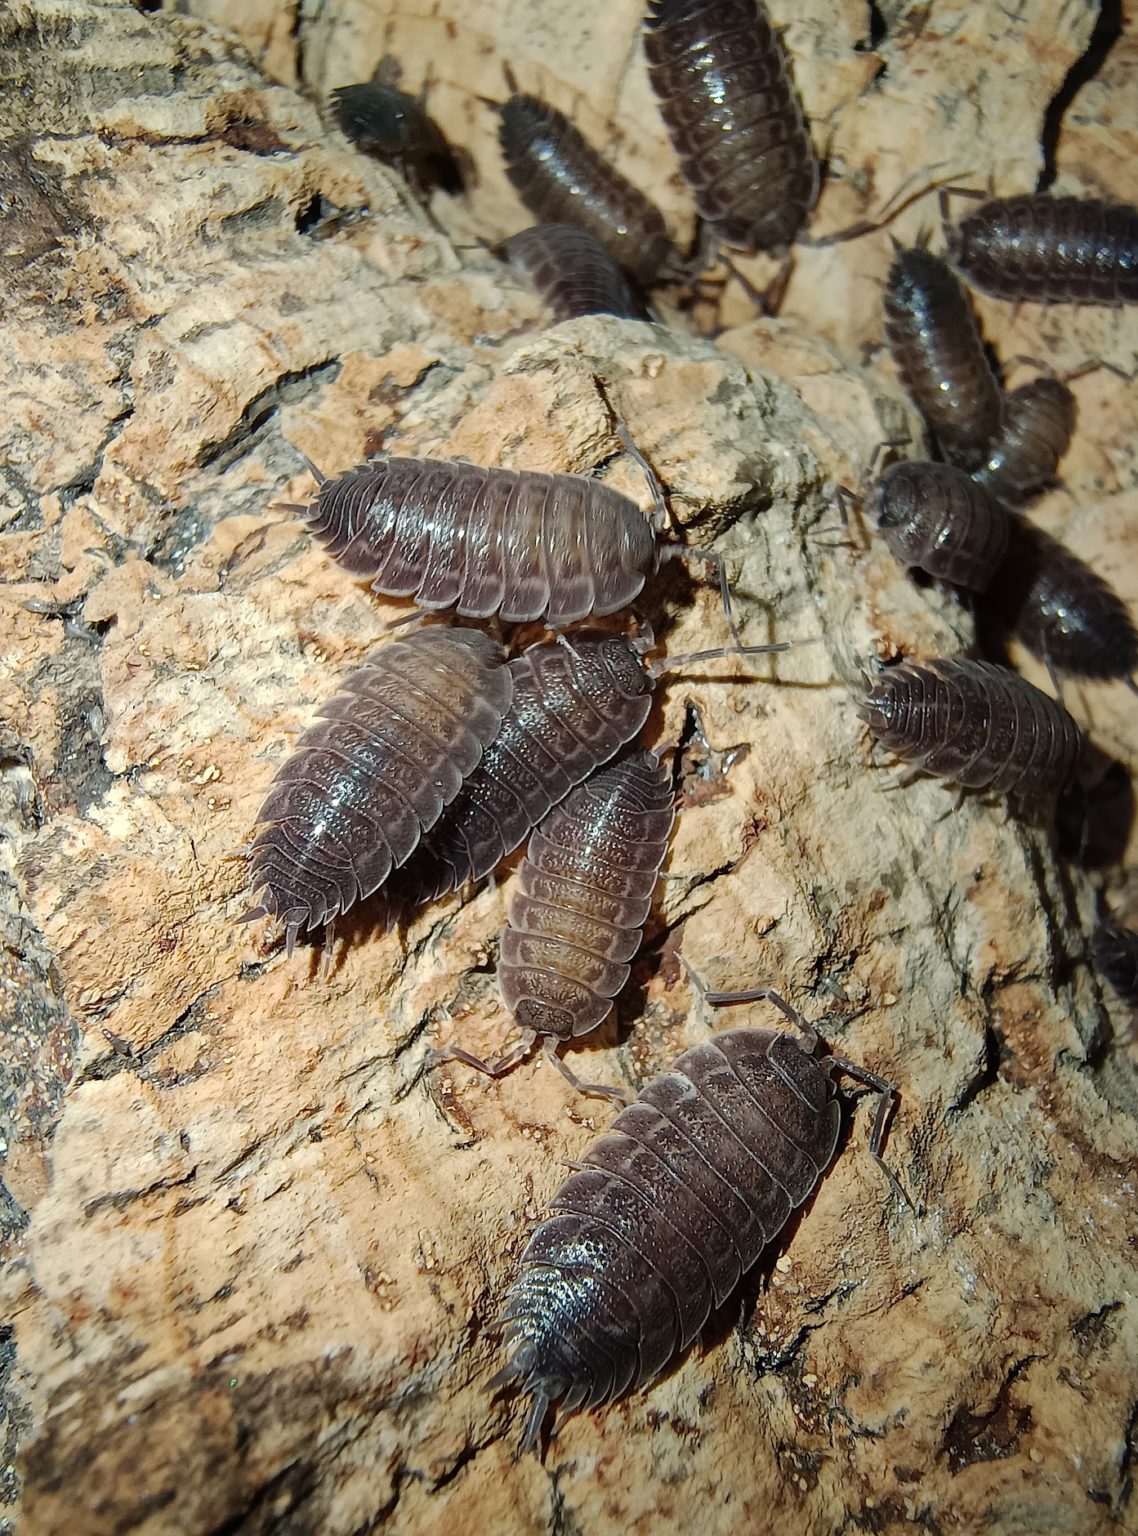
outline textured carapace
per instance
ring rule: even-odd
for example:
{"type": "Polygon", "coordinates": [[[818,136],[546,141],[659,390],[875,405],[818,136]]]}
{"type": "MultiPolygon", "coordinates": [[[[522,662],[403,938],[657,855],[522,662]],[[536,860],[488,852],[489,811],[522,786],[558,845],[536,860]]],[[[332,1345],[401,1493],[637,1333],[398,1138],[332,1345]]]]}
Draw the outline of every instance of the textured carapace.
{"type": "Polygon", "coordinates": [[[522,1450],[536,1448],[548,1406],[557,1403],[560,1420],[577,1409],[598,1406],[650,1381],[689,1343],[816,1186],[832,1159],[841,1122],[834,1071],[847,1071],[892,1097],[890,1084],[835,1058],[816,1058],[813,1030],[802,1044],[788,1033],[746,1027],[722,1033],[680,1056],[670,1071],[652,1080],[592,1147],[552,1198],[550,1215],[533,1232],[501,1316],[508,1362],[490,1385],[533,1395],[522,1450]]]}
{"type": "Polygon", "coordinates": [[[276,776],[257,819],[265,825],[256,837],[250,854],[252,891],[263,894],[255,915],[274,915],[284,924],[290,949],[299,932],[324,924],[376,890],[410,854],[477,765],[487,743],[494,739],[511,699],[513,677],[500,645],[479,631],[436,624],[376,647],[366,662],[348,675],[342,690],[319,710],[319,723],[307,730],[276,776]]]}
{"type": "Polygon", "coordinates": [[[947,657],[919,663],[907,661],[886,670],[872,684],[860,708],[860,716],[879,741],[907,763],[967,788],[1043,796],[1055,793],[1074,776],[1084,742],[1077,724],[1062,706],[1009,669],[978,661],[947,657]]]}
{"type": "Polygon", "coordinates": [[[974,313],[965,289],[946,263],[921,246],[899,250],[890,269],[884,296],[885,334],[902,382],[924,417],[946,458],[959,467],[971,470],[979,466],[1002,423],[1002,393],[986,357],[974,313]]]}
{"type": "Polygon", "coordinates": [[[1138,933],[1119,924],[1109,917],[1103,917],[1098,923],[1092,938],[1091,951],[1096,970],[1125,1002],[1138,1008],[1138,933]]]}
{"type": "Polygon", "coordinates": [[[575,633],[569,643],[553,641],[538,643],[508,663],[513,677],[512,703],[480,763],[401,873],[399,887],[413,900],[426,901],[491,872],[567,794],[638,734],[649,712],[654,681],[637,644],[622,636],[597,636],[575,633]]]}
{"type": "Polygon", "coordinates": [[[993,613],[1032,653],[1057,673],[1105,680],[1130,678],[1138,667],[1138,633],[1126,607],[1112,587],[1085,562],[1046,532],[1018,517],[1012,523],[1008,556],[987,597],[993,613]]]}
{"type": "Polygon", "coordinates": [[[1053,481],[1074,432],[1077,410],[1074,394],[1061,380],[1042,376],[1005,394],[1003,425],[988,447],[985,460],[973,473],[973,478],[998,500],[1013,506],[1027,501],[1053,481]]]}
{"type": "Polygon", "coordinates": [[[518,887],[501,937],[499,979],[502,996],[523,1032],[564,1042],[595,1029],[611,1011],[612,1001],[626,982],[664,859],[674,815],[674,797],[668,772],[652,752],[640,752],[599,770],[570,793],[535,829],[518,874],[518,887]]]}
{"type": "Polygon", "coordinates": [[[519,271],[560,321],[595,314],[606,314],[627,319],[645,320],[649,318],[644,305],[635,297],[624,274],[609,250],[588,231],[566,224],[542,224],[524,230],[502,242],[495,252],[519,271]]]}
{"type": "Polygon", "coordinates": [[[500,142],[508,176],[528,210],[542,223],[575,225],[593,235],[644,288],[652,287],[678,263],[661,212],[594,149],[562,113],[534,96],[514,93],[500,109],[500,142]]]}
{"type": "Polygon", "coordinates": [[[1008,541],[1008,514],[968,474],[949,465],[925,462],[901,462],[887,467],[878,481],[878,523],[896,559],[908,568],[919,568],[931,576],[973,591],[986,591],[1004,555],[1008,541]]]}
{"type": "Polygon", "coordinates": [[[819,190],[819,165],[783,45],[763,6],[754,0],[651,0],[643,30],[650,80],[684,177],[693,193],[698,214],[722,245],[740,252],[777,251],[791,244],[810,218],[819,190]]]}
{"type": "Polygon", "coordinates": [[[949,237],[949,257],[977,288],[997,297],[1017,301],[1111,305],[1138,302],[1138,208],[1088,199],[1034,195],[1022,195],[985,202],[976,212],[962,220],[949,237]]]}
{"type": "Polygon", "coordinates": [[[507,623],[543,619],[551,627],[565,627],[592,614],[604,616],[630,604],[659,565],[660,551],[653,525],[634,502],[595,480],[575,475],[552,475],[444,461],[392,458],[365,464],[324,482],[305,516],[311,532],[343,568],[389,596],[411,596],[424,609],[454,608],[463,616],[488,617],[496,613],[507,623]]]}
{"type": "Polygon", "coordinates": [[[454,155],[440,129],[417,99],[391,85],[372,81],[338,88],[330,96],[343,132],[363,149],[382,159],[401,163],[424,187],[437,186],[450,194],[462,191],[462,177],[454,155]]]}

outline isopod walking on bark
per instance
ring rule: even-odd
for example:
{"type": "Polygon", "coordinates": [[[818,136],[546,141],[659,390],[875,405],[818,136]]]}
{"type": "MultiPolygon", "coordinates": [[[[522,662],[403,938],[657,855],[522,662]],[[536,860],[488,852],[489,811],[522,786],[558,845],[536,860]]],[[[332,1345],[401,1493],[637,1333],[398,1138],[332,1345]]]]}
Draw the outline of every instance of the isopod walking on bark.
{"type": "Polygon", "coordinates": [[[836,1080],[842,1074],[880,1094],[870,1147],[879,1164],[885,1124],[897,1091],[888,1081],[838,1056],[820,1056],[817,1031],[775,992],[765,988],[739,993],[706,993],[712,1004],[768,999],[802,1034],[747,1027],[718,1034],[680,1056],[671,1070],[652,1080],[592,1146],[552,1198],[549,1216],[534,1229],[499,1320],[508,1361],[489,1385],[532,1397],[520,1450],[536,1450],[548,1408],[557,1405],[555,1432],[573,1411],[597,1407],[651,1382],[691,1341],[816,1187],[833,1159],[842,1115],[836,1080]]]}
{"type": "Polygon", "coordinates": [[[1083,748],[1083,735],[1074,720],[1061,705],[1010,670],[984,662],[955,658],[939,658],[920,663],[909,660],[884,671],[870,684],[859,709],[860,717],[882,745],[915,768],[956,783],[963,789],[987,789],[993,793],[1043,797],[1057,793],[1074,776],[1083,748]]]}
{"type": "Polygon", "coordinates": [[[889,466],[878,479],[878,523],[894,556],[907,568],[919,568],[930,576],[979,593],[988,588],[1005,554],[1008,542],[1008,514],[965,472],[950,465],[927,462],[902,461],[889,466]]]}
{"type": "Polygon", "coordinates": [[[619,265],[607,247],[587,231],[568,224],[542,224],[523,230],[500,243],[495,252],[523,275],[560,321],[596,314],[605,314],[627,319],[646,320],[650,317],[643,303],[634,295],[619,265]]]}
{"type": "Polygon", "coordinates": [[[513,678],[500,645],[479,631],[434,624],[379,646],[345,680],[341,690],[318,710],[318,723],[305,732],[277,774],[256,820],[263,825],[250,850],[250,886],[262,901],[247,917],[273,916],[283,924],[290,953],[298,933],[324,925],[373,892],[404,862],[457,793],[498,731],[511,699],[513,678]]]}
{"type": "Polygon", "coordinates": [[[462,192],[462,176],[453,153],[442,132],[418,100],[392,85],[374,81],[341,87],[332,92],[331,100],[344,133],[363,149],[382,159],[399,164],[423,191],[435,186],[450,194],[462,192]]]}
{"type": "Polygon", "coordinates": [[[973,479],[998,500],[1014,506],[1027,501],[1054,480],[1059,464],[1071,441],[1078,412],[1074,395],[1063,380],[1043,376],[1004,394],[1002,426],[987,447],[984,461],[972,473],[973,479]]]}

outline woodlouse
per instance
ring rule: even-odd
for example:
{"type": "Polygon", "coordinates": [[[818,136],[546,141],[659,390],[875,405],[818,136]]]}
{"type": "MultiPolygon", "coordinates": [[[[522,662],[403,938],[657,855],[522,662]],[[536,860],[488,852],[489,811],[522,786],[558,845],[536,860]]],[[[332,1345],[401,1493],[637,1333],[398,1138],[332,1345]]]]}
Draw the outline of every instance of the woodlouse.
{"type": "Polygon", "coordinates": [[[1084,740],[1074,720],[1062,706],[1009,669],[983,662],[957,658],[939,658],[920,663],[907,661],[886,670],[872,683],[860,707],[859,715],[882,745],[913,766],[966,788],[1044,796],[1056,792],[1074,776],[1084,740]]]}
{"type": "Polygon", "coordinates": [[[946,457],[956,466],[970,470],[979,466],[1002,423],[1002,393],[986,357],[972,306],[962,284],[945,262],[921,246],[898,250],[889,273],[884,296],[885,334],[902,382],[921,412],[946,457]]]}
{"type": "Polygon", "coordinates": [[[894,556],[907,568],[919,568],[931,576],[976,592],[987,589],[1004,555],[1008,541],[1008,514],[965,472],[943,463],[901,462],[889,466],[878,479],[878,523],[894,556]]]}
{"type": "Polygon", "coordinates": [[[1031,194],[989,200],[949,233],[949,257],[981,291],[1005,299],[1046,303],[1113,304],[1138,302],[1138,208],[1089,199],[1031,194]]]}
{"type": "Polygon", "coordinates": [[[1013,520],[1008,557],[989,595],[992,611],[1051,672],[1104,680],[1129,679],[1138,667],[1138,633],[1125,605],[1110,585],[1073,552],[1039,528],[1021,519],[1013,520]]]}
{"type": "Polygon", "coordinates": [[[500,142],[508,177],[528,210],[542,223],[573,224],[593,235],[642,286],[648,289],[676,264],[676,255],[660,210],[601,156],[562,113],[534,96],[515,93],[500,108],[500,142]]]}
{"type": "Polygon", "coordinates": [[[1096,970],[1125,1002],[1134,1007],[1138,1007],[1138,933],[1119,924],[1109,917],[1103,917],[1098,923],[1092,938],[1091,951],[1096,970]]]}
{"type": "Polygon", "coordinates": [[[396,163],[422,188],[437,186],[443,191],[454,194],[462,191],[462,176],[452,151],[441,131],[418,100],[392,85],[372,81],[343,87],[332,92],[331,98],[340,125],[346,135],[361,148],[384,160],[396,163]]]}
{"type": "Polygon", "coordinates": [[[585,476],[480,467],[462,462],[392,458],[364,464],[322,484],[312,505],[302,510],[311,532],[343,568],[389,596],[412,596],[423,609],[455,608],[461,616],[484,618],[497,613],[505,623],[542,619],[551,628],[564,628],[590,615],[605,616],[631,604],[663,559],[672,556],[704,560],[723,574],[722,558],[712,552],[659,542],[656,526],[632,500],[585,476]]]}
{"type": "Polygon", "coordinates": [[[627,319],[648,320],[647,310],[633,293],[623,273],[608,248],[587,231],[568,224],[541,224],[520,232],[500,243],[495,252],[518,270],[560,321],[595,314],[607,314],[627,319]]]}
{"type": "Polygon", "coordinates": [[[580,1093],[624,1099],[623,1090],[581,1082],[557,1053],[558,1045],[592,1031],[610,1014],[612,1001],[626,982],[664,859],[674,816],[674,797],[668,773],[652,752],[640,752],[599,770],[572,791],[535,829],[518,873],[518,886],[500,942],[499,989],[523,1034],[518,1046],[491,1065],[453,1046],[432,1054],[430,1066],[452,1059],[499,1077],[524,1058],[541,1035],[546,1057],[580,1093]]]}
{"type": "Polygon", "coordinates": [[[1002,426],[987,448],[985,462],[973,471],[973,478],[997,499],[1013,506],[1025,502],[1052,482],[1073,435],[1077,412],[1075,397],[1063,381],[1042,376],[1005,394],[1002,426]]]}
{"type": "Polygon", "coordinates": [[[749,254],[789,247],[809,219],[819,191],[819,165],[782,41],[763,7],[754,0],[652,0],[644,24],[644,43],[651,83],[686,183],[692,190],[699,215],[722,246],[749,254]]]}
{"type": "Polygon", "coordinates": [[[266,824],[250,849],[251,890],[264,893],[260,906],[247,916],[273,915],[284,924],[290,951],[298,933],[327,923],[376,890],[410,854],[477,765],[485,747],[497,733],[511,698],[512,678],[501,646],[480,631],[432,625],[376,647],[365,663],[348,674],[341,691],[319,709],[318,724],[306,731],[276,776],[256,821],[266,824]]]}
{"type": "Polygon", "coordinates": [[[728,1002],[767,998],[794,1022],[805,1038],[757,1027],[721,1033],[679,1056],[671,1070],[652,1080],[592,1146],[551,1200],[551,1214],[533,1231],[499,1319],[508,1362],[489,1385],[533,1396],[521,1449],[536,1449],[548,1407],[558,1404],[557,1428],[576,1409],[595,1407],[651,1382],[690,1342],[815,1188],[834,1156],[842,1115],[834,1075],[844,1073],[881,1093],[871,1146],[877,1160],[895,1088],[876,1075],[834,1056],[817,1058],[817,1032],[776,993],[761,989],[739,994],[707,994],[709,1002],[728,1002]]]}

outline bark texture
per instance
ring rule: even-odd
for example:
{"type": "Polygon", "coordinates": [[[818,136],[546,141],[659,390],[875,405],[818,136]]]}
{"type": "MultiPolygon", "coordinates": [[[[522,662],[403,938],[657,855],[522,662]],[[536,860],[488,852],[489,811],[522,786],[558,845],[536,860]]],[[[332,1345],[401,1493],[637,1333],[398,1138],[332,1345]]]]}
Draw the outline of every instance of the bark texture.
{"type": "MultiPolygon", "coordinates": [[[[0,128],[5,199],[0,515],[3,1077],[3,1345],[10,1441],[0,1491],[35,1536],[184,1532],[959,1531],[1095,1532],[1134,1528],[1138,1059],[1130,1020],[1085,962],[1097,881],[1120,906],[1137,897],[1125,817],[1095,821],[1111,873],[1075,873],[1045,823],[925,781],[891,792],[855,718],[860,669],[872,659],[958,652],[974,641],[967,610],[903,576],[876,537],[864,548],[841,539],[831,487],[858,483],[878,442],[921,433],[877,347],[889,235],[799,255],[782,318],[752,320],[729,294],[722,336],[598,318],[549,328],[535,300],[470,239],[520,228],[480,96],[502,95],[502,59],[613,152],[683,233],[691,216],[647,89],[632,3],[516,4],[427,7],[213,0],[156,13],[93,0],[17,0],[0,11],[0,128]],[[425,1052],[452,1039],[493,1056],[508,1034],[493,971],[511,877],[392,926],[361,907],[326,973],[315,949],[286,957],[264,925],[244,928],[244,845],[270,778],[315,708],[407,605],[375,599],[330,565],[285,510],[312,487],[303,455],[331,473],[382,447],[529,468],[599,472],[649,506],[642,476],[619,448],[605,395],[664,477],[689,540],[727,550],[746,637],[813,640],[745,681],[715,662],[663,685],[643,745],[682,747],[684,798],[646,945],[613,1021],[573,1055],[582,1076],[637,1085],[713,1028],[676,956],[720,987],[776,982],[845,1054],[900,1086],[887,1156],[919,1208],[894,1200],[865,1151],[872,1106],[858,1103],[836,1164],[782,1246],[676,1369],[645,1395],[569,1423],[541,1461],[513,1462],[519,1414],[483,1390],[499,1359],[489,1328],[533,1218],[609,1113],[534,1062],[496,1084],[456,1067],[422,1079],[425,1052]],[[328,128],[317,102],[393,56],[480,173],[467,198],[419,208],[400,181],[328,128]]],[[[808,111],[844,179],[825,187],[814,233],[841,227],[938,162],[1011,193],[1035,182],[1048,104],[1088,48],[1097,12],[1068,4],[960,4],[880,6],[881,39],[860,4],[805,4],[786,30],[808,111]]],[[[1101,370],[1078,379],[1080,434],[1038,516],[1138,604],[1138,389],[1101,370]]],[[[1138,200],[1134,130],[1124,62],[1111,54],[1057,135],[1057,188],[1138,200]]],[[[1138,315],[979,304],[998,354],[1134,367],[1138,315]]],[[[727,636],[715,589],[669,564],[640,607],[667,653],[714,645],[727,636]]],[[[1067,688],[1068,703],[1128,778],[1138,752],[1132,694],[1099,684],[1067,688]]],[[[933,218],[926,201],[894,227],[902,239],[933,218]]]]}

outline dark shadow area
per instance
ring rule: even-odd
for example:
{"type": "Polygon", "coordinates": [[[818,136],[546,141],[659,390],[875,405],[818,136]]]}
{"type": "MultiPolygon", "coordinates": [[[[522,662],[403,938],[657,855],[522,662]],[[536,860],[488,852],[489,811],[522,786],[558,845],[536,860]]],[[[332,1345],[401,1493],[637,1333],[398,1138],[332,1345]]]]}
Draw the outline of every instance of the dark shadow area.
{"type": "Polygon", "coordinates": [[[1057,150],[1064,117],[1081,89],[1098,73],[1123,31],[1122,0],[1101,0],[1099,16],[1084,54],[1072,65],[1059,89],[1051,100],[1045,113],[1041,130],[1040,141],[1043,165],[1035,190],[1040,193],[1048,191],[1057,177],[1057,150]]]}

